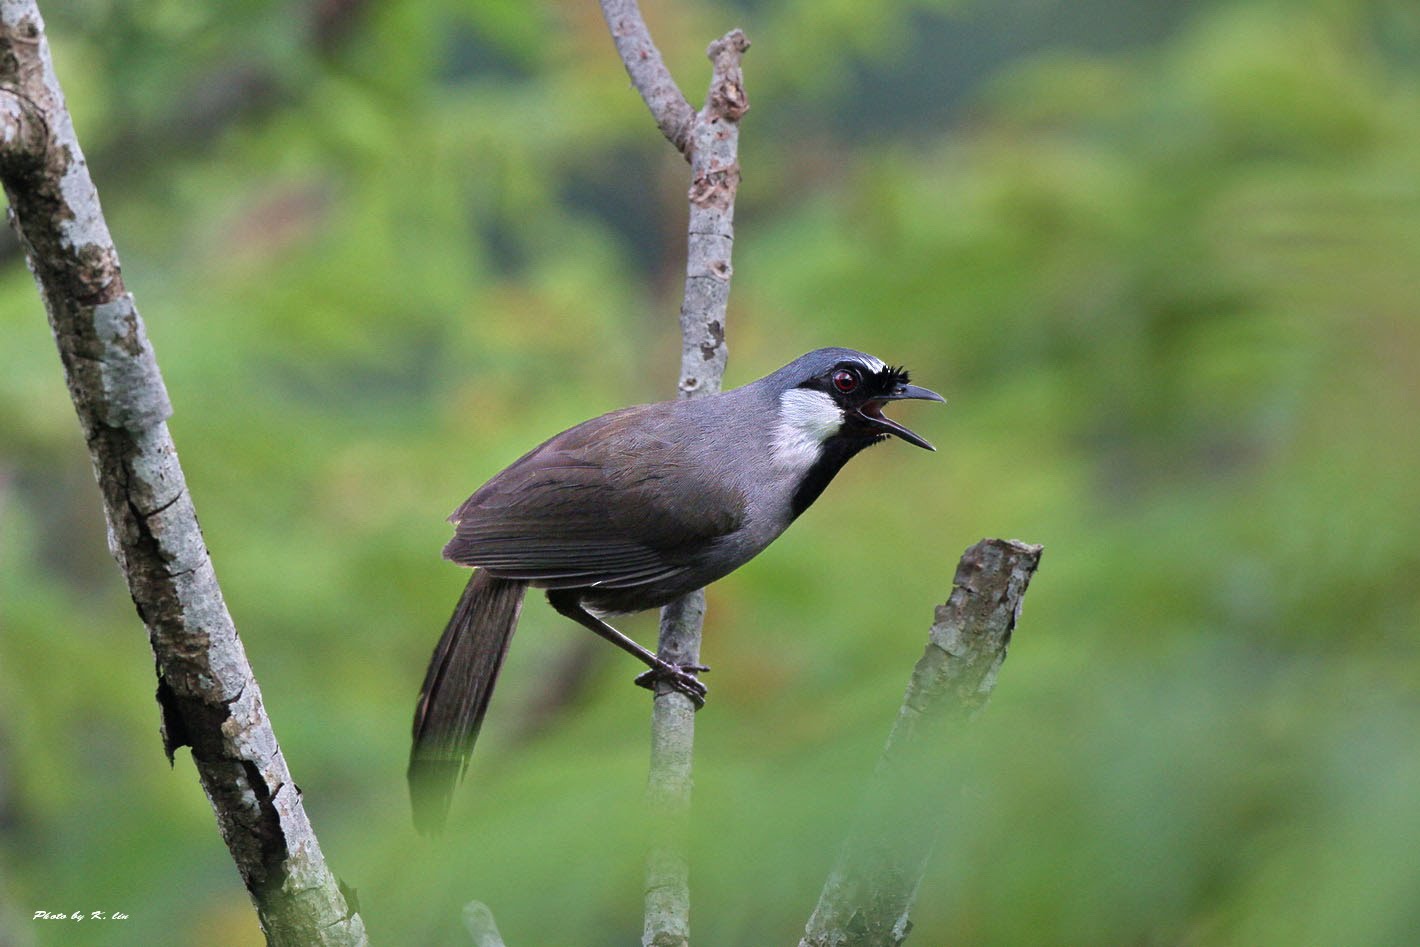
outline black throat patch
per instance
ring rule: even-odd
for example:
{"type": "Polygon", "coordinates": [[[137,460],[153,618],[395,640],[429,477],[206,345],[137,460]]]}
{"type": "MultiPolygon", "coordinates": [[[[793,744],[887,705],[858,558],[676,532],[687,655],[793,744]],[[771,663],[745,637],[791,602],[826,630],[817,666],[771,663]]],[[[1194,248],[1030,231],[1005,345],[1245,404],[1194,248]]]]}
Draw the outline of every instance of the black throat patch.
{"type": "Polygon", "coordinates": [[[848,461],[863,449],[887,438],[882,435],[869,438],[832,437],[823,443],[819,457],[805,474],[791,500],[791,515],[795,520],[819,497],[830,482],[848,461]]]}

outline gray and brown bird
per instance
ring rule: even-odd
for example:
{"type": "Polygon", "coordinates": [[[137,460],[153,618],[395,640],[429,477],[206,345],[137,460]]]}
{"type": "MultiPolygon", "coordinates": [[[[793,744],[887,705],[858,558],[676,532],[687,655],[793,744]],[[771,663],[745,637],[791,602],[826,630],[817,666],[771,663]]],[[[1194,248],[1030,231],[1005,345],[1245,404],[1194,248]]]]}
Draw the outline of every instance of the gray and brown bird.
{"type": "Polygon", "coordinates": [[[762,551],[814,502],[845,463],[862,450],[892,435],[931,451],[929,442],[882,414],[886,403],[906,399],[944,401],[937,393],[909,383],[908,373],[860,351],[826,347],[809,353],[762,379],[712,396],[636,406],[608,413],[555,435],[492,478],[450,515],[456,533],[443,550],[445,558],[475,569],[430,660],[415,714],[409,776],[416,825],[423,831],[438,830],[476,739],[529,586],[544,589],[551,607],[637,657],[651,669],[636,681],[650,688],[663,681],[702,705],[706,687],[694,676],[705,667],[671,665],[604,622],[604,616],[657,608],[728,574],[762,551]]]}

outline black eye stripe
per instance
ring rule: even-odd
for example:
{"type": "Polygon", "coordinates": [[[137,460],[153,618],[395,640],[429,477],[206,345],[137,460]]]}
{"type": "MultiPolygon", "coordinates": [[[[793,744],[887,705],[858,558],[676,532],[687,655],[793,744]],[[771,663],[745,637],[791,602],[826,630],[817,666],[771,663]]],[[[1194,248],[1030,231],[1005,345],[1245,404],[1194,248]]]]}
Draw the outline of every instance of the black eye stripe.
{"type": "Polygon", "coordinates": [[[875,359],[870,363],[860,358],[842,358],[830,367],[798,383],[798,387],[818,389],[835,396],[850,395],[861,397],[895,392],[908,382],[908,373],[905,368],[889,365],[875,359]],[[857,384],[847,391],[838,388],[833,381],[838,372],[850,372],[857,378],[857,384]]]}

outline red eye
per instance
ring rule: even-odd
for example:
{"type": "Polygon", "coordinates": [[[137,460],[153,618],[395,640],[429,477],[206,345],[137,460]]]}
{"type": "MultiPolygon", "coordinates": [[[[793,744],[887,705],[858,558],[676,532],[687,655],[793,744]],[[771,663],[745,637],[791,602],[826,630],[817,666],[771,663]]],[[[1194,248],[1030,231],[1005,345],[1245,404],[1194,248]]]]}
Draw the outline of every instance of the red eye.
{"type": "Polygon", "coordinates": [[[858,387],[859,381],[857,374],[849,370],[841,369],[832,374],[832,382],[834,386],[839,392],[847,394],[852,392],[858,387]]]}

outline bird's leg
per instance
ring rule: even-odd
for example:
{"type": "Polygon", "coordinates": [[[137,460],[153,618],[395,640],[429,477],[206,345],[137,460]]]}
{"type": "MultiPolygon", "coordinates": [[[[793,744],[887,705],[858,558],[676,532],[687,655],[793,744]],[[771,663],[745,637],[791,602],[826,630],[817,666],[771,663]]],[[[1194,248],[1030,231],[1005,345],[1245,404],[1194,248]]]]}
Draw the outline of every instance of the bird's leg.
{"type": "Polygon", "coordinates": [[[708,667],[694,664],[676,665],[663,659],[583,608],[575,595],[567,590],[552,589],[547,591],[547,600],[556,611],[580,624],[645,663],[651,669],[634,679],[636,684],[654,690],[657,683],[663,681],[690,699],[698,708],[704,705],[707,687],[695,677],[695,673],[709,671],[708,667]]]}

